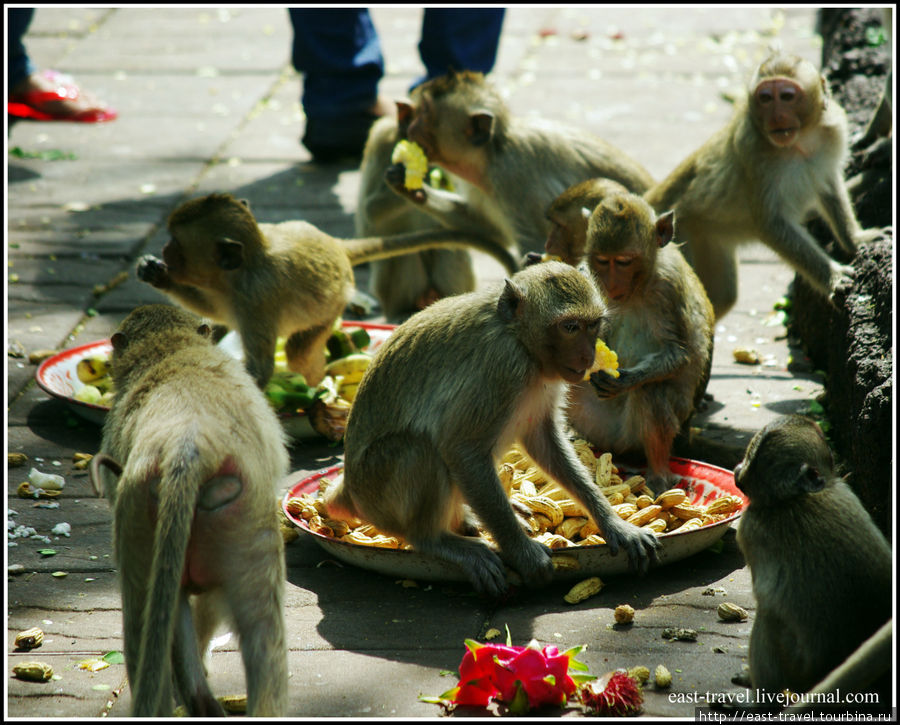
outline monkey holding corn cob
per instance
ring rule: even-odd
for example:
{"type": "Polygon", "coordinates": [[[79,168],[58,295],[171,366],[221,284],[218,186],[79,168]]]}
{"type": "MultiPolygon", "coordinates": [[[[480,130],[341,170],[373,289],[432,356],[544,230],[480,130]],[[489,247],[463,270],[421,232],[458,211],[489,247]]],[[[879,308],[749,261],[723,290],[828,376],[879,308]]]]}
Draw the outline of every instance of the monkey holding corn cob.
{"type": "Polygon", "coordinates": [[[424,186],[424,178],[428,171],[428,161],[422,148],[414,142],[406,140],[401,140],[396,144],[391,157],[391,162],[395,164],[403,164],[405,171],[405,186],[409,191],[420,189],[424,186]]]}

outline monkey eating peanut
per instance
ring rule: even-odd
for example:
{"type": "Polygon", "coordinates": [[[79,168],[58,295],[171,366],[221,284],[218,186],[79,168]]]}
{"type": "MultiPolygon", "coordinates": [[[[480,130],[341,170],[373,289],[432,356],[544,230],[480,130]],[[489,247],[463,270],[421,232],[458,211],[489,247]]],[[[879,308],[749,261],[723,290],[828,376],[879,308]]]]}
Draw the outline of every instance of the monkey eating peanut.
{"type": "Polygon", "coordinates": [[[364,376],[347,424],[344,475],[323,494],[332,517],[358,516],[375,525],[382,532],[404,537],[414,548],[460,566],[478,591],[498,597],[507,587],[501,556],[529,585],[548,583],[554,572],[549,548],[528,537],[511,506],[496,470],[496,461],[515,441],[589,512],[614,554],[624,548],[633,567],[643,571],[656,556],[656,536],[622,521],[599,491],[563,431],[562,408],[568,385],[580,381],[594,361],[595,343],[605,309],[591,281],[569,265],[551,261],[522,271],[498,287],[440,300],[401,324],[376,354],[364,376]],[[497,544],[500,556],[480,541],[464,536],[476,529],[463,504],[468,505],[497,544]]]}
{"type": "MultiPolygon", "coordinates": [[[[371,196],[360,200],[358,211],[370,224],[397,220],[403,209],[381,200],[382,191],[374,181],[378,173],[406,205],[418,211],[406,220],[420,225],[423,212],[447,228],[477,232],[502,241],[503,247],[518,257],[524,251],[540,251],[551,228],[543,213],[549,203],[572,184],[599,176],[621,183],[632,192],[643,193],[654,183],[648,171],[627,154],[594,135],[560,123],[513,116],[496,88],[480,73],[460,72],[438,77],[415,88],[409,101],[398,101],[397,133],[391,137],[387,123],[371,131],[362,185],[371,196]],[[412,190],[405,186],[405,169],[399,163],[387,168],[375,158],[390,159],[386,149],[379,152],[377,144],[385,144],[400,134],[422,147],[429,161],[449,173],[456,188],[450,190],[426,186],[412,190]]],[[[426,278],[421,270],[403,281],[404,288],[425,290],[426,278]]],[[[394,267],[408,263],[393,260],[385,264],[394,267]]]]}
{"type": "Polygon", "coordinates": [[[139,258],[136,269],[137,276],[191,311],[240,331],[247,369],[262,388],[273,374],[276,341],[279,336],[288,337],[285,350],[290,370],[304,374],[309,385],[317,385],[324,376],[326,341],[354,291],[353,266],[372,260],[436,247],[477,246],[497,257],[510,272],[518,268],[518,261],[499,244],[476,234],[466,234],[444,229],[368,239],[338,240],[303,221],[290,221],[277,224],[258,224],[246,204],[227,194],[213,194],[185,202],[172,213],[168,223],[171,239],[163,248],[161,260],[149,254],[139,258]]]}
{"type": "Polygon", "coordinates": [[[121,588],[126,668],[133,691],[133,715],[148,717],[171,716],[173,683],[179,700],[193,717],[225,714],[210,690],[201,660],[222,612],[228,612],[239,633],[248,690],[248,715],[284,716],[287,702],[287,657],[282,606],[285,574],[283,542],[273,501],[288,464],[284,434],[272,409],[241,364],[211,344],[208,327],[192,314],[170,305],[150,305],[135,309],[112,336],[112,372],[118,391],[104,425],[100,451],[90,462],[94,488],[101,487],[113,510],[113,538],[121,588]]]}

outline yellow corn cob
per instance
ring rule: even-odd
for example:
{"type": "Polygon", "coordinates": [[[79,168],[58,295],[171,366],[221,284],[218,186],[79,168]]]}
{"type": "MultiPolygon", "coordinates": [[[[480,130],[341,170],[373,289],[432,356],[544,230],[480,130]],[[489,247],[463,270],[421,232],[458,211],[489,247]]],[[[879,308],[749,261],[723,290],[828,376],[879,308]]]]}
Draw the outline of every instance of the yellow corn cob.
{"type": "Polygon", "coordinates": [[[600,592],[603,586],[602,580],[598,577],[592,577],[576,583],[565,596],[564,599],[567,603],[574,604],[582,601],[600,592]]]}
{"type": "Polygon", "coordinates": [[[391,159],[393,164],[402,163],[405,168],[405,187],[409,190],[422,189],[424,182],[424,178],[428,169],[428,162],[423,150],[417,143],[401,139],[394,148],[391,159]]]}
{"type": "Polygon", "coordinates": [[[595,359],[594,364],[586,374],[584,380],[588,380],[591,373],[597,372],[601,370],[616,378],[619,378],[617,353],[608,348],[604,341],[598,339],[595,348],[595,359]]]}

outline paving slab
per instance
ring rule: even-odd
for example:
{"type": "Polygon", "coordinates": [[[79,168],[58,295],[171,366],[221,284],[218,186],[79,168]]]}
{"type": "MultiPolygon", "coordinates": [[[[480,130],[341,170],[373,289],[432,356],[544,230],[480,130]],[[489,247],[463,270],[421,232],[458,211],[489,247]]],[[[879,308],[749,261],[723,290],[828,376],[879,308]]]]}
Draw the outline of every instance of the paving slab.
{"type": "MultiPolygon", "coordinates": [[[[93,289],[132,269],[138,255],[162,249],[166,216],[183,198],[219,189],[247,198],[262,221],[304,218],[339,236],[352,236],[359,174],[354,164],[316,165],[299,142],[304,120],[299,102],[300,80],[289,64],[291,28],[285,8],[60,8],[39,7],[26,42],[38,66],[60,68],[120,110],[120,119],[107,125],[16,123],[9,128],[7,143],[28,153],[61,151],[73,160],[7,157],[7,337],[27,351],[73,347],[107,337],[131,308],[163,297],[133,277],[98,296],[93,289]]],[[[569,584],[517,591],[501,602],[478,598],[464,583],[420,582],[416,586],[336,562],[306,536],[286,546],[290,717],[438,717],[441,708],[417,699],[452,688],[466,638],[483,638],[491,627],[508,628],[515,644],[588,645],[582,657],[595,675],[620,667],[665,664],[675,676],[670,691],[645,690],[645,715],[687,718],[711,696],[744,692],[730,678],[743,667],[754,608],[749,576],[730,530],[719,547],[639,577],[610,577],[599,595],[575,607],[562,601],[569,584]],[[718,622],[714,609],[725,598],[750,610],[750,621],[733,625],[718,622]],[[697,642],[669,642],[660,635],[666,626],[689,626],[701,632],[697,642]],[[612,610],[625,601],[637,610],[633,626],[613,626],[612,610]]],[[[659,179],[729,118],[731,95],[773,39],[817,62],[819,49],[812,8],[732,7],[722,8],[570,7],[509,7],[494,77],[513,111],[573,123],[627,150],[659,179]]],[[[7,450],[27,453],[28,466],[8,469],[8,517],[46,536],[59,521],[71,523],[71,534],[46,543],[18,539],[7,551],[8,564],[22,564],[25,573],[7,577],[7,671],[24,658],[50,662],[61,678],[41,685],[7,678],[6,716],[24,719],[128,717],[131,699],[122,663],[94,673],[76,669],[79,659],[122,650],[120,607],[110,546],[109,511],[71,461],[75,452],[95,452],[101,429],[47,396],[33,383],[34,367],[22,358],[7,357],[7,450]],[[38,508],[15,493],[31,466],[63,474],[68,484],[57,509],[38,508]],[[14,634],[33,625],[46,630],[45,645],[32,653],[13,652],[14,634]],[[54,548],[56,556],[40,556],[38,548],[54,548]]],[[[820,374],[788,370],[803,354],[791,346],[773,304],[784,295],[794,274],[761,245],[742,251],[739,303],[717,326],[709,404],[694,422],[718,438],[742,443],[776,414],[806,410],[823,389],[820,374]],[[756,347],[764,358],[759,366],[738,365],[731,354],[736,346],[756,347]]],[[[401,98],[422,69],[416,50],[422,10],[406,7],[373,8],[388,65],[381,93],[401,98]]],[[[243,673],[234,637],[212,651],[209,679],[218,695],[242,692],[243,673]]],[[[292,481],[341,461],[342,447],[309,440],[292,447],[292,481]]],[[[493,259],[475,254],[479,286],[503,276],[493,259]]],[[[575,711],[550,710],[539,714],[573,717],[575,711]]],[[[357,271],[360,287],[368,280],[365,266],[357,271]]]]}

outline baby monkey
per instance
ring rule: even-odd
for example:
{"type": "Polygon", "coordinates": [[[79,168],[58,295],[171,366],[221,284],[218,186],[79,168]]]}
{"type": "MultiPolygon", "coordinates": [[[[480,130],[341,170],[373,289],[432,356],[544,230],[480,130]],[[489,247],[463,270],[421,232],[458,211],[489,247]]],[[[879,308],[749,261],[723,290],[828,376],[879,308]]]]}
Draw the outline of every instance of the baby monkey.
{"type": "Polygon", "coordinates": [[[834,471],[832,455],[817,423],[798,414],[778,418],[759,431],[750,442],[744,459],[735,469],[735,483],[751,500],[741,518],[736,539],[750,568],[757,608],[749,645],[750,678],[753,688],[773,693],[786,689],[801,694],[816,685],[891,617],[892,595],[892,555],[890,546],[849,486],[834,471]]]}
{"type": "Polygon", "coordinates": [[[581,380],[593,363],[604,307],[592,283],[574,268],[556,261],[524,269],[502,285],[438,301],[401,324],[376,354],[361,382],[346,430],[344,475],[325,494],[332,515],[362,517],[386,533],[403,536],[414,548],[460,566],[478,591],[497,597],[508,587],[501,557],[531,586],[547,583],[554,572],[549,548],[527,536],[512,507],[496,471],[497,461],[517,440],[546,473],[566,488],[590,513],[614,554],[624,548],[633,567],[643,571],[656,556],[656,537],[619,519],[594,483],[564,432],[562,409],[568,385],[581,380]],[[471,535],[475,522],[467,517],[466,503],[497,542],[501,555],[471,535]]]}
{"type": "Polygon", "coordinates": [[[230,195],[217,193],[185,202],[171,214],[168,224],[171,238],[162,251],[163,260],[147,254],[138,261],[136,275],[188,309],[240,332],[246,367],[261,388],[265,386],[274,371],[274,356],[277,337],[287,337],[285,349],[289,369],[303,374],[310,385],[316,385],[324,378],[325,345],[336,322],[355,292],[353,267],[364,262],[425,249],[476,246],[497,257],[508,270],[515,271],[519,263],[503,246],[477,235],[443,229],[384,237],[338,240],[305,221],[289,221],[278,224],[258,224],[246,203],[230,195]]]}
{"type": "Polygon", "coordinates": [[[224,716],[206,681],[201,655],[206,649],[221,613],[228,612],[239,633],[248,693],[247,715],[284,717],[287,703],[287,667],[282,604],[285,566],[275,503],[277,486],[287,471],[288,461],[283,431],[269,405],[241,364],[211,343],[208,327],[192,314],[170,305],[149,305],[135,309],[112,336],[112,375],[118,391],[104,425],[100,452],[92,459],[91,472],[95,489],[101,485],[113,511],[113,540],[121,587],[126,668],[133,693],[133,716],[162,717],[172,716],[172,686],[191,716],[224,716]]]}

